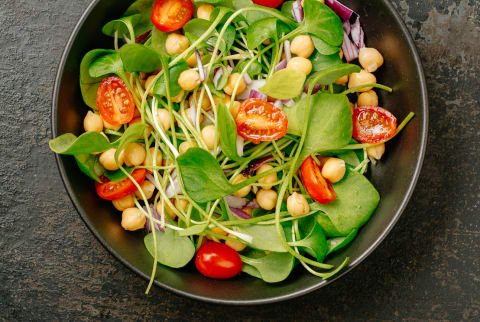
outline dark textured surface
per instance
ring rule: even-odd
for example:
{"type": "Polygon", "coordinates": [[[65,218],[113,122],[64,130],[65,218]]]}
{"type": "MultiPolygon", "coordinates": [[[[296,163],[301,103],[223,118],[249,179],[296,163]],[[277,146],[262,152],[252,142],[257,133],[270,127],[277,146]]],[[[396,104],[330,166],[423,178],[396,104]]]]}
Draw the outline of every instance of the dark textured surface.
{"type": "Polygon", "coordinates": [[[422,174],[412,199],[404,214],[389,236],[367,260],[340,280],[316,292],[289,302],[258,307],[237,308],[210,305],[179,297],[156,287],[147,297],[143,293],[147,283],[128,270],[104,249],[85,226],[71,204],[59,177],[53,154],[49,150],[51,96],[56,69],[66,40],[89,0],[68,1],[62,0],[2,0],[0,4],[0,48],[2,54],[0,60],[0,123],[0,320],[131,319],[200,319],[204,320],[238,318],[249,320],[283,318],[301,320],[326,319],[336,320],[391,319],[480,320],[480,175],[478,170],[480,154],[480,109],[478,105],[480,96],[480,3],[475,0],[394,0],[395,5],[406,22],[417,44],[425,69],[429,92],[431,120],[428,147],[422,174]]]}

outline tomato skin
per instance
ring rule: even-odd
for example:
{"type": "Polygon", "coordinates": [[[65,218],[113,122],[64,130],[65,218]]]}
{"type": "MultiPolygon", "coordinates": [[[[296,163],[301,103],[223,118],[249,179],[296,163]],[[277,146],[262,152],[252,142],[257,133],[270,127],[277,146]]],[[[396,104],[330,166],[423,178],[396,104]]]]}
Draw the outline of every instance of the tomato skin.
{"type": "Polygon", "coordinates": [[[276,8],[282,4],[283,2],[283,0],[253,0],[253,1],[255,4],[264,6],[272,8],[276,8]]]}
{"type": "Polygon", "coordinates": [[[321,174],[321,168],[315,163],[314,159],[310,155],[302,164],[300,170],[303,183],[308,193],[312,199],[321,204],[326,204],[336,199],[336,195],[334,190],[331,184],[321,174]]]}
{"type": "Polygon", "coordinates": [[[218,279],[226,279],[231,278],[237,275],[241,272],[243,264],[239,255],[234,249],[224,244],[216,242],[205,242],[199,249],[196,256],[195,263],[198,271],[208,277],[218,279]]]}
{"type": "Polygon", "coordinates": [[[384,141],[393,136],[397,128],[397,121],[394,115],[387,110],[377,106],[362,106],[354,109],[353,116],[353,137],[357,140],[363,143],[378,143],[384,141]]]}
{"type": "Polygon", "coordinates": [[[154,6],[151,17],[152,22],[160,31],[167,32],[175,31],[183,27],[189,20],[191,18],[194,7],[191,0],[157,0],[154,6]]]}
{"type": "MultiPolygon", "coordinates": [[[[107,200],[115,200],[124,197],[137,190],[137,188],[134,184],[129,178],[125,178],[124,180],[116,182],[112,182],[102,176],[102,183],[95,182],[95,187],[98,194],[100,198],[107,200]]],[[[146,169],[137,169],[132,172],[132,176],[139,185],[142,184],[145,179],[146,173],[146,169]]]]}
{"type": "Polygon", "coordinates": [[[104,79],[101,83],[97,91],[97,105],[100,114],[105,121],[113,125],[126,124],[132,120],[136,107],[133,95],[121,78],[117,76],[111,76],[104,79]]]}
{"type": "Polygon", "coordinates": [[[288,119],[283,111],[271,104],[260,99],[251,98],[244,101],[240,107],[236,119],[237,133],[246,140],[251,140],[256,144],[257,144],[263,141],[274,141],[284,136],[288,129],[288,119]]]}

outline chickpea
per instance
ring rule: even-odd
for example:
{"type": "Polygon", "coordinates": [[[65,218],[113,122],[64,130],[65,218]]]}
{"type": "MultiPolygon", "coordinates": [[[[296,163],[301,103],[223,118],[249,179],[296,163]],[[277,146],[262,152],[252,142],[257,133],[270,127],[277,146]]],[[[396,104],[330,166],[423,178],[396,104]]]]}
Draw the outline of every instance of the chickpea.
{"type": "Polygon", "coordinates": [[[215,8],[211,5],[207,4],[203,4],[199,6],[197,10],[197,17],[201,19],[209,20],[210,18],[211,13],[214,9],[215,8]]]}
{"type": "MultiPolygon", "coordinates": [[[[238,241],[225,240],[225,244],[233,249],[238,252],[239,252],[243,251],[246,247],[247,246],[245,243],[238,241]]],[[[235,235],[229,234],[227,236],[234,239],[238,239],[237,238],[235,235]]]]}
{"type": "Polygon", "coordinates": [[[129,194],[129,195],[119,199],[112,200],[112,203],[115,208],[120,211],[122,211],[128,208],[134,207],[135,206],[133,194],[129,194]]]}
{"type": "Polygon", "coordinates": [[[344,54],[343,50],[340,48],[339,55],[340,59],[343,60],[344,54]]]}
{"type": "Polygon", "coordinates": [[[104,120],[103,121],[103,127],[107,129],[108,130],[119,131],[122,126],[122,124],[119,124],[115,125],[111,124],[104,120]]]}
{"type": "Polygon", "coordinates": [[[190,69],[186,70],[181,73],[178,79],[178,83],[180,87],[186,91],[190,91],[196,88],[200,83],[200,76],[198,72],[194,70],[190,69]]]}
{"type": "Polygon", "coordinates": [[[366,148],[367,155],[377,160],[380,160],[382,157],[385,151],[385,145],[383,142],[382,144],[366,148]]]}
{"type": "Polygon", "coordinates": [[[251,216],[253,216],[253,209],[248,207],[246,207],[241,210],[243,211],[251,216]]]}
{"type": "Polygon", "coordinates": [[[188,57],[186,61],[189,67],[191,68],[196,67],[197,63],[196,55],[195,52],[193,53],[188,57]]]}
{"type": "MultiPolygon", "coordinates": [[[[276,173],[271,173],[271,174],[265,177],[258,180],[258,183],[263,184],[269,184],[266,186],[262,186],[262,188],[267,190],[271,189],[272,185],[270,185],[278,181],[278,178],[276,173]]],[[[274,168],[271,165],[267,164],[263,164],[257,169],[256,174],[257,175],[270,170],[274,168]]]]}
{"type": "MultiPolygon", "coordinates": [[[[144,180],[142,184],[140,186],[147,199],[149,199],[152,197],[155,190],[155,185],[149,181],[148,180],[144,180]]],[[[141,195],[139,190],[138,190],[134,192],[138,199],[143,199],[143,197],[141,195]]]]}
{"type": "Polygon", "coordinates": [[[122,216],[121,226],[126,230],[133,231],[141,229],[145,226],[146,218],[144,214],[137,208],[135,208],[131,207],[133,208],[128,208],[123,211],[122,216]]]}
{"type": "Polygon", "coordinates": [[[376,71],[378,68],[382,66],[384,62],[384,58],[378,50],[374,48],[361,48],[359,54],[359,61],[361,66],[367,71],[372,73],[376,71]]]}
{"type": "MultiPolygon", "coordinates": [[[[349,80],[348,87],[351,88],[363,85],[376,83],[376,77],[372,74],[364,70],[362,70],[358,73],[352,73],[349,78],[349,80]]],[[[362,88],[357,90],[357,92],[365,92],[369,91],[373,88],[371,87],[365,87],[367,88],[362,88]]]]}
{"type": "Polygon", "coordinates": [[[167,53],[170,55],[176,54],[180,54],[186,50],[189,46],[189,42],[187,38],[183,35],[175,33],[170,33],[167,37],[165,45],[167,53]]]}
{"type": "Polygon", "coordinates": [[[299,35],[292,40],[290,48],[291,53],[292,53],[300,57],[307,58],[313,53],[314,49],[314,45],[312,39],[309,35],[299,35]]]}
{"type": "Polygon", "coordinates": [[[103,130],[103,120],[101,116],[92,112],[93,111],[88,111],[84,119],[83,125],[86,132],[91,132],[89,131],[96,132],[102,132],[103,130]]]}
{"type": "Polygon", "coordinates": [[[333,158],[328,158],[328,159],[323,166],[321,173],[323,177],[330,181],[330,182],[334,183],[338,182],[343,179],[344,176],[346,171],[345,161],[341,159],[331,157],[333,158]]]}
{"type": "Polygon", "coordinates": [[[229,77],[226,85],[223,90],[229,95],[232,95],[233,92],[236,84],[239,79],[239,83],[236,94],[238,94],[237,95],[243,92],[246,88],[246,84],[243,78],[239,73],[234,73],[229,76],[229,77]]]}
{"type": "Polygon", "coordinates": [[[140,144],[138,143],[131,143],[125,148],[124,153],[124,157],[125,163],[128,167],[137,166],[141,165],[145,160],[146,154],[145,148],[140,144]]]}
{"type": "MultiPolygon", "coordinates": [[[[176,214],[172,208],[165,202],[164,205],[165,213],[173,220],[175,219],[177,215],[176,214]]],[[[159,201],[156,206],[156,210],[159,215],[161,215],[162,211],[161,204],[161,202],[159,201]]],[[[169,200],[172,202],[173,202],[173,200],[169,200]]]]}
{"type": "Polygon", "coordinates": [[[203,110],[207,111],[211,109],[211,102],[206,92],[204,93],[202,101],[200,103],[200,91],[199,91],[194,95],[195,94],[190,95],[189,100],[189,105],[192,106],[198,106],[199,103],[200,105],[200,106],[203,110]],[[196,104],[193,103],[196,102],[196,104]]]}
{"type": "Polygon", "coordinates": [[[346,85],[348,81],[348,75],[345,75],[335,81],[334,83],[338,85],[346,85]]]}
{"type": "Polygon", "coordinates": [[[184,90],[182,89],[180,93],[177,95],[173,97],[171,97],[172,102],[179,103],[182,101],[184,94],[184,90]]]}
{"type": "Polygon", "coordinates": [[[310,74],[310,73],[312,69],[312,65],[311,61],[305,58],[301,57],[294,57],[288,61],[286,68],[288,69],[292,69],[300,71],[306,74],[306,75],[310,74]]]}
{"type": "MultiPolygon", "coordinates": [[[[192,108],[189,108],[185,109],[185,112],[187,116],[188,121],[193,125],[194,124],[194,120],[191,119],[193,113],[192,112],[192,108]]],[[[204,119],[203,113],[202,115],[200,112],[200,115],[199,122],[202,123],[204,119]]],[[[195,113],[195,117],[196,119],[196,115],[195,113]]]]}
{"type": "MultiPolygon", "coordinates": [[[[214,233],[219,234],[223,236],[227,236],[228,234],[228,232],[219,227],[212,227],[214,228],[210,228],[210,231],[214,233]]],[[[205,237],[209,240],[213,240],[213,237],[211,235],[207,234],[206,235],[205,237]]]]}
{"type": "Polygon", "coordinates": [[[162,128],[165,131],[169,130],[171,126],[170,121],[170,115],[167,109],[162,108],[157,110],[157,119],[159,124],[162,128]]]}
{"type": "Polygon", "coordinates": [[[272,43],[270,38],[268,38],[261,43],[266,46],[267,46],[271,44],[272,43]]]}
{"type": "Polygon", "coordinates": [[[185,212],[188,206],[189,202],[187,200],[183,199],[175,199],[174,204],[175,208],[181,212],[185,212]]]}
{"type": "Polygon", "coordinates": [[[216,106],[220,105],[219,104],[219,102],[223,102],[224,104],[228,106],[230,102],[231,96],[227,95],[224,96],[224,98],[220,98],[219,96],[213,95],[213,100],[216,106]]]}
{"type": "Polygon", "coordinates": [[[214,125],[207,125],[201,130],[201,134],[203,139],[209,150],[213,150],[216,142],[218,145],[219,140],[219,136],[217,135],[216,134],[216,129],[214,125]]]}
{"type": "MultiPolygon", "coordinates": [[[[115,160],[114,156],[117,150],[115,148],[111,148],[101,154],[99,160],[103,167],[107,170],[111,171],[115,171],[119,169],[119,168],[116,163],[115,160]]],[[[124,161],[124,151],[123,151],[119,154],[118,161],[121,166],[122,165],[124,161]]]]}
{"type": "Polygon", "coordinates": [[[375,91],[371,90],[370,91],[361,93],[358,97],[357,101],[357,105],[360,106],[378,106],[379,103],[378,96],[375,91]]]}
{"type": "Polygon", "coordinates": [[[146,79],[145,84],[145,90],[150,89],[148,91],[148,95],[153,96],[154,94],[154,87],[156,86],[152,85],[153,86],[149,89],[149,88],[151,85],[156,76],[157,75],[151,75],[146,79]]]}
{"type": "Polygon", "coordinates": [[[191,143],[186,141],[181,143],[178,149],[180,154],[181,154],[185,153],[188,149],[192,147],[196,147],[197,145],[197,144],[193,142],[191,143]]]}
{"type": "Polygon", "coordinates": [[[232,107],[231,105],[230,111],[232,115],[232,116],[235,120],[238,114],[239,109],[241,105],[242,104],[238,101],[234,101],[232,107]]]}
{"type": "MultiPolygon", "coordinates": [[[[242,188],[234,193],[234,196],[240,197],[244,197],[248,195],[249,194],[251,190],[251,186],[249,185],[247,186],[242,188]]],[[[241,174],[238,174],[234,179],[232,183],[235,184],[241,183],[242,182],[246,180],[247,178],[241,174]]]]}
{"type": "MultiPolygon", "coordinates": [[[[144,166],[146,167],[152,167],[153,165],[153,160],[155,154],[155,165],[157,166],[161,166],[162,164],[162,154],[159,150],[154,148],[155,147],[151,147],[149,150],[149,156],[146,156],[145,160],[144,161],[144,166]]],[[[148,168],[147,169],[147,171],[152,172],[153,172],[153,170],[148,168]]]]}
{"type": "Polygon", "coordinates": [[[256,196],[256,200],[260,207],[266,210],[270,210],[274,208],[276,204],[278,196],[277,192],[273,190],[260,189],[257,193],[256,196]]]}
{"type": "Polygon", "coordinates": [[[305,215],[309,212],[310,209],[306,197],[302,194],[295,192],[287,198],[287,209],[290,214],[295,217],[305,215]]]}

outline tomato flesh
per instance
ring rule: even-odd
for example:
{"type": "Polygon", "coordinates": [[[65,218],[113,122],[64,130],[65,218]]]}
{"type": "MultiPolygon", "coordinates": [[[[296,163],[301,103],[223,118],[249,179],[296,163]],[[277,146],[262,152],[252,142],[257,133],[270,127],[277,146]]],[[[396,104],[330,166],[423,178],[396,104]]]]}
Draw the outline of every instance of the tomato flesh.
{"type": "Polygon", "coordinates": [[[336,199],[336,195],[334,190],[331,184],[322,176],[321,172],[321,168],[315,163],[314,159],[310,155],[302,164],[300,170],[303,183],[308,193],[312,199],[321,204],[326,204],[336,199]]]}
{"type": "Polygon", "coordinates": [[[283,0],[253,0],[254,3],[258,5],[267,6],[265,7],[275,8],[279,6],[283,3],[283,0]]]}
{"type": "MultiPolygon", "coordinates": [[[[110,200],[114,200],[122,198],[137,190],[137,188],[132,181],[128,178],[120,181],[114,182],[110,181],[102,176],[102,183],[95,182],[95,187],[98,195],[103,199],[110,200]]],[[[145,179],[146,173],[146,169],[135,169],[131,175],[139,185],[142,184],[145,179]]]]}
{"type": "Polygon", "coordinates": [[[202,274],[208,277],[218,279],[226,279],[231,278],[239,274],[242,269],[242,262],[238,253],[230,247],[224,244],[216,242],[207,242],[199,248],[196,256],[195,263],[198,271],[202,274]]]}
{"type": "Polygon", "coordinates": [[[192,1],[188,0],[157,0],[155,4],[152,12],[151,19],[156,28],[164,32],[169,32],[177,30],[183,27],[188,21],[191,18],[193,10],[193,5],[192,1]]]}
{"type": "Polygon", "coordinates": [[[259,99],[251,98],[244,101],[240,107],[236,119],[237,133],[245,139],[252,140],[256,145],[262,141],[271,141],[276,140],[282,137],[286,134],[288,127],[288,120],[284,112],[280,109],[269,103],[259,99]]]}
{"type": "Polygon", "coordinates": [[[388,111],[380,107],[370,106],[362,106],[354,109],[353,116],[353,137],[357,140],[363,143],[376,143],[384,141],[393,136],[397,128],[397,122],[395,116],[388,111]]]}
{"type": "Polygon", "coordinates": [[[132,120],[136,108],[133,95],[119,76],[111,76],[104,79],[99,86],[97,93],[97,105],[100,114],[105,121],[113,125],[126,124],[132,120]]]}

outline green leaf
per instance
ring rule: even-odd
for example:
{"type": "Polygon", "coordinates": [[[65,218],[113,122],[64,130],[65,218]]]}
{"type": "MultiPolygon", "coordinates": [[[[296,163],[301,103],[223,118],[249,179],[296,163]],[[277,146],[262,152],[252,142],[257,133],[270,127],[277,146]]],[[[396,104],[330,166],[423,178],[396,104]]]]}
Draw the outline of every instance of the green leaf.
{"type": "Polygon", "coordinates": [[[82,154],[80,155],[75,155],[74,157],[81,171],[92,179],[100,183],[101,183],[101,181],[98,176],[102,173],[98,174],[96,170],[97,168],[96,164],[98,163],[98,155],[82,154]]]}
{"type": "Polygon", "coordinates": [[[338,53],[330,55],[324,55],[320,53],[316,50],[313,55],[310,58],[310,59],[312,63],[312,72],[314,73],[320,71],[320,72],[330,67],[342,64],[342,61],[339,56],[338,53]]]}
{"type": "Polygon", "coordinates": [[[357,155],[354,151],[348,151],[347,153],[343,153],[338,155],[338,159],[339,158],[345,161],[345,163],[346,163],[354,167],[358,166],[360,163],[360,161],[357,155]]]}
{"type": "Polygon", "coordinates": [[[312,35],[311,37],[314,44],[315,49],[317,50],[319,54],[326,55],[330,55],[337,54],[337,57],[340,59],[339,53],[340,49],[338,46],[334,46],[330,45],[321,39],[317,37],[312,35]]]}
{"type": "Polygon", "coordinates": [[[223,102],[219,102],[217,119],[218,129],[220,137],[220,142],[223,153],[229,158],[235,161],[242,161],[245,159],[238,155],[236,143],[237,139],[237,131],[235,122],[229,110],[223,102]]]}
{"type": "Polygon", "coordinates": [[[244,16],[250,26],[257,21],[267,18],[276,17],[274,18],[280,19],[284,23],[289,26],[289,28],[293,29],[297,27],[297,23],[292,19],[291,19],[290,15],[286,15],[282,12],[276,9],[271,8],[254,4],[253,4],[248,7],[254,7],[262,9],[261,11],[250,11],[246,12],[244,16]]]}
{"type": "Polygon", "coordinates": [[[330,203],[323,205],[316,203],[313,210],[320,210],[326,213],[329,218],[340,234],[346,235],[354,229],[358,228],[365,224],[375,210],[379,202],[380,198],[379,193],[366,177],[356,172],[347,169],[346,175],[340,182],[332,184],[336,194],[336,199],[330,203]]]}
{"type": "Polygon", "coordinates": [[[292,69],[283,69],[276,72],[269,78],[267,80],[264,86],[259,89],[259,91],[265,94],[274,98],[283,100],[292,98],[298,96],[302,92],[306,77],[306,76],[303,72],[292,69]]]}
{"type": "Polygon", "coordinates": [[[102,56],[107,54],[114,53],[114,50],[99,49],[95,49],[88,52],[83,58],[80,65],[80,87],[83,99],[86,105],[94,109],[98,109],[97,106],[96,100],[98,88],[102,81],[104,77],[97,77],[95,78],[91,77],[88,71],[89,67],[93,61],[102,56]]]}
{"type": "MultiPolygon", "coordinates": [[[[178,79],[181,73],[189,68],[189,67],[185,60],[181,60],[173,66],[169,68],[169,78],[170,96],[173,97],[179,94],[182,89],[178,83],[178,79]]],[[[154,94],[162,96],[166,96],[167,94],[165,83],[165,75],[162,74],[157,81],[154,86],[154,94]]]]}
{"type": "Polygon", "coordinates": [[[49,141],[49,145],[51,150],[57,154],[72,155],[90,154],[91,153],[102,152],[114,147],[115,143],[109,143],[107,139],[104,136],[97,132],[85,132],[77,138],[74,134],[68,133],[61,135],[56,138],[49,141]]]}
{"type": "Polygon", "coordinates": [[[298,167],[311,153],[339,149],[345,146],[349,143],[352,136],[352,123],[350,106],[348,98],[344,95],[323,93],[319,93],[305,98],[291,108],[284,107],[284,111],[288,118],[289,122],[289,133],[297,135],[301,134],[304,121],[304,117],[306,105],[310,103],[310,115],[304,144],[301,155],[298,160],[298,167]]]}
{"type": "MultiPolygon", "coordinates": [[[[253,62],[249,67],[247,71],[248,75],[252,78],[253,78],[258,75],[261,74],[262,70],[262,66],[261,64],[257,62],[253,62]]],[[[241,73],[245,67],[248,63],[248,61],[243,61],[236,65],[233,71],[234,74],[236,72],[241,73]]]]}
{"type": "Polygon", "coordinates": [[[289,243],[292,246],[299,246],[305,248],[306,252],[315,257],[318,262],[322,262],[326,256],[328,250],[327,241],[324,233],[321,227],[317,221],[313,221],[313,226],[311,230],[306,237],[298,241],[289,243]]]}
{"type": "Polygon", "coordinates": [[[122,150],[129,144],[134,142],[138,139],[144,135],[144,131],[146,127],[147,126],[143,123],[139,122],[140,123],[135,123],[127,128],[124,133],[118,141],[119,142],[118,147],[115,154],[115,159],[118,159],[118,157],[122,150]]]}
{"type": "Polygon", "coordinates": [[[115,52],[108,54],[104,55],[98,58],[89,66],[88,70],[90,77],[101,77],[110,74],[115,74],[120,75],[124,73],[123,68],[123,64],[121,58],[119,54],[115,52]]]}
{"type": "Polygon", "coordinates": [[[134,29],[134,25],[138,23],[142,19],[142,15],[138,14],[127,16],[117,19],[111,21],[104,25],[101,32],[108,36],[114,37],[116,31],[118,31],[118,37],[122,37],[124,34],[130,38],[130,29],[132,30],[134,29]]]}
{"type": "Polygon", "coordinates": [[[348,245],[355,237],[358,231],[358,229],[354,229],[346,236],[342,237],[338,237],[332,238],[327,240],[328,250],[328,251],[327,255],[340,249],[348,245]]]}
{"type": "Polygon", "coordinates": [[[288,253],[277,253],[273,252],[268,255],[258,256],[253,257],[241,256],[244,266],[242,267],[242,271],[255,277],[261,278],[268,283],[276,283],[285,280],[291,272],[294,266],[294,257],[288,253]]]}
{"type": "Polygon", "coordinates": [[[320,38],[328,44],[332,46],[339,46],[342,44],[344,35],[341,19],[327,5],[315,0],[304,0],[304,21],[302,22],[304,29],[309,33],[320,38]]]}
{"type": "MultiPolygon", "coordinates": [[[[319,211],[315,218],[318,223],[322,228],[324,232],[327,237],[332,237],[345,236],[345,234],[340,233],[333,224],[327,215],[322,212],[319,211]]],[[[316,207],[316,203],[310,206],[312,207],[310,208],[314,208],[316,207]]]]}
{"type": "Polygon", "coordinates": [[[155,255],[155,245],[153,235],[155,233],[156,241],[156,247],[157,261],[162,264],[174,268],[179,268],[185,266],[193,257],[195,253],[195,248],[193,242],[187,236],[179,236],[173,229],[166,228],[164,232],[156,231],[145,236],[144,243],[148,251],[153,258],[155,255]]]}
{"type": "Polygon", "coordinates": [[[252,237],[252,242],[248,245],[256,249],[282,253],[287,251],[284,247],[277,233],[276,228],[274,224],[270,225],[241,225],[234,227],[234,230],[248,235],[252,237]]]}
{"type": "Polygon", "coordinates": [[[158,52],[154,49],[150,47],[139,44],[125,44],[120,50],[120,56],[122,60],[126,72],[142,72],[149,73],[154,71],[161,67],[161,61],[158,52]]]}
{"type": "Polygon", "coordinates": [[[228,181],[216,159],[207,151],[200,148],[193,147],[189,149],[177,158],[177,162],[185,190],[191,198],[197,202],[202,203],[212,200],[223,198],[224,196],[232,194],[241,188],[234,185],[228,181]]]}
{"type": "Polygon", "coordinates": [[[210,79],[213,79],[215,72],[217,68],[221,68],[223,72],[223,73],[217,82],[217,83],[216,87],[213,83],[207,83],[207,86],[211,89],[215,89],[213,90],[217,92],[213,95],[219,96],[220,98],[224,98],[225,96],[224,92],[222,90],[226,85],[227,84],[230,73],[229,73],[227,68],[223,64],[219,63],[215,64],[214,64],[211,70],[210,79]]]}
{"type": "Polygon", "coordinates": [[[330,67],[318,73],[315,77],[318,84],[323,85],[329,85],[335,82],[336,80],[345,75],[349,75],[352,73],[358,72],[362,69],[359,66],[351,64],[339,64],[330,67]]]}
{"type": "Polygon", "coordinates": [[[137,37],[142,34],[149,30],[155,30],[151,20],[151,14],[156,0],[136,0],[126,11],[123,16],[128,16],[136,14],[140,14],[140,18],[135,24],[135,36],[137,37]]]}
{"type": "MultiPolygon", "coordinates": [[[[124,172],[120,170],[114,171],[110,171],[106,170],[104,173],[104,176],[108,179],[113,182],[121,181],[127,178],[127,176],[124,172]]],[[[134,170],[136,168],[132,167],[124,167],[124,168],[130,175],[134,170]]]]}
{"type": "Polygon", "coordinates": [[[152,31],[152,40],[151,47],[155,49],[161,54],[165,56],[168,56],[166,49],[166,42],[167,34],[163,32],[162,32],[156,28],[155,27],[152,31]]]}
{"type": "Polygon", "coordinates": [[[196,18],[189,20],[183,27],[183,29],[185,33],[189,33],[197,37],[198,38],[202,36],[212,24],[212,22],[207,20],[198,18],[196,18]]]}
{"type": "Polygon", "coordinates": [[[276,18],[263,18],[265,19],[258,20],[251,24],[247,30],[246,36],[247,40],[247,44],[249,49],[254,49],[261,45],[264,40],[269,39],[281,38],[282,33],[287,33],[291,30],[287,26],[276,18]]]}
{"type": "Polygon", "coordinates": [[[286,1],[282,4],[280,12],[281,11],[286,17],[293,19],[292,11],[293,7],[293,4],[297,1],[286,1]]]}

